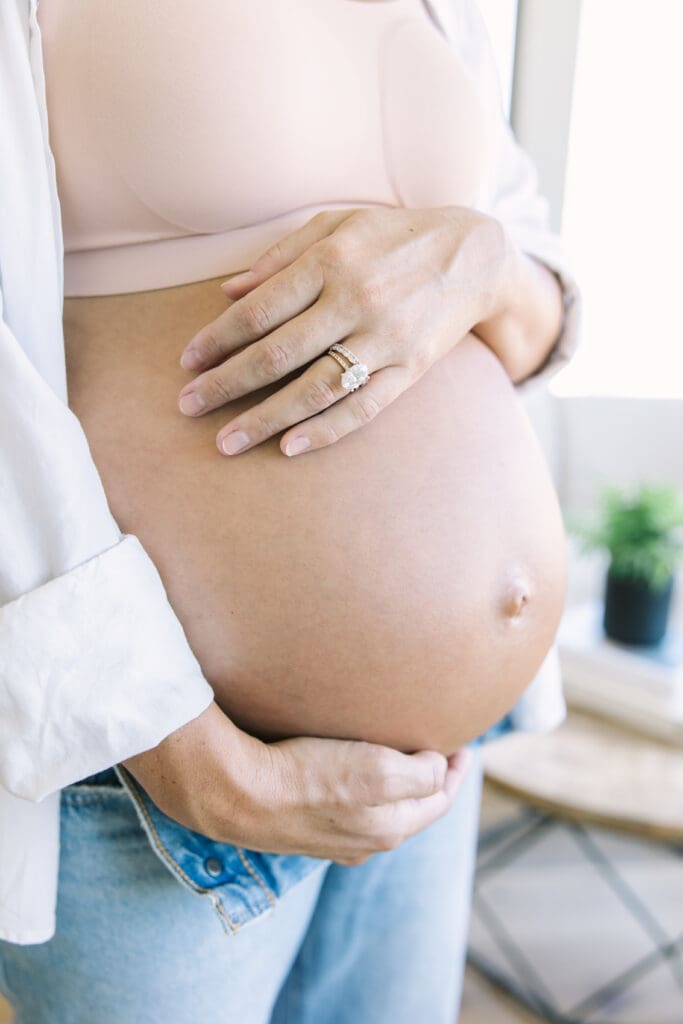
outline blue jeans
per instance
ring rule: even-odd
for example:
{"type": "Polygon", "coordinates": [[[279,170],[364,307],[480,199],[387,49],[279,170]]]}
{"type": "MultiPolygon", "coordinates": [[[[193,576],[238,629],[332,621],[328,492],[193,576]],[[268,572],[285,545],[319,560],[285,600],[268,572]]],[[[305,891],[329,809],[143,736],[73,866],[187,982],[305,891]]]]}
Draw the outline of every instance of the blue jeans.
{"type": "Polygon", "coordinates": [[[213,841],[174,822],[160,811],[126,773],[110,770],[61,790],[61,846],[56,933],[49,942],[26,947],[0,941],[0,989],[15,1008],[15,1024],[322,1024],[454,1024],[460,997],[478,822],[481,776],[479,749],[475,745],[471,767],[450,812],[394,850],[374,855],[361,866],[347,867],[309,857],[257,853],[213,841]]]}

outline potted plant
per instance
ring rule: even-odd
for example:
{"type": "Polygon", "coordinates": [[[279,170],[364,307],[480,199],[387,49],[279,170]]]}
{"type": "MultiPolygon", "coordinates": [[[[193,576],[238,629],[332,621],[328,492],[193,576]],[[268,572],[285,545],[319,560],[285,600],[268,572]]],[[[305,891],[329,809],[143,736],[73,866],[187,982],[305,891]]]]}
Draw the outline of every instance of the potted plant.
{"type": "Polygon", "coordinates": [[[600,496],[601,510],[593,522],[575,523],[570,529],[581,541],[584,550],[605,549],[610,558],[605,584],[603,626],[607,635],[620,642],[637,645],[657,644],[665,635],[669,617],[676,567],[683,555],[681,532],[683,525],[683,503],[674,487],[643,484],[634,493],[629,494],[613,486],[604,487],[600,496]]]}

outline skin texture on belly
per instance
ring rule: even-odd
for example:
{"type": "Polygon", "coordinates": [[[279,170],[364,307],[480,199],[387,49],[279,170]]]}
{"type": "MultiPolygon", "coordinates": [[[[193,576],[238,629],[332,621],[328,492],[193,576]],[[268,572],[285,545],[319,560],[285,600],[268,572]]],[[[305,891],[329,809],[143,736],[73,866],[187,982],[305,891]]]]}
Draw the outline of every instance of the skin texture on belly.
{"type": "Polygon", "coordinates": [[[533,677],[554,639],[566,591],[566,548],[560,510],[540,446],[507,374],[489,348],[471,333],[372,422],[330,446],[292,458],[282,455],[277,436],[238,456],[220,455],[214,441],[219,427],[284,384],[280,381],[194,420],[177,411],[177,393],[192,377],[177,361],[188,338],[227,307],[217,279],[149,292],[64,300],[69,403],[83,425],[113,513],[122,531],[137,535],[159,569],[170,600],[221,707],[243,728],[262,739],[309,735],[372,740],[410,751],[428,747],[448,754],[484,730],[508,710],[533,677]]]}

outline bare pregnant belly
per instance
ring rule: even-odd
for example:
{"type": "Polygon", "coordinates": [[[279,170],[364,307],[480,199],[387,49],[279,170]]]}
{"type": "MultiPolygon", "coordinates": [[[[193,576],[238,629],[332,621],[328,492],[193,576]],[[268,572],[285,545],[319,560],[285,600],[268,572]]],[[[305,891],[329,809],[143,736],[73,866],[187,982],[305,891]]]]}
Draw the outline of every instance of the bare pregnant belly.
{"type": "Polygon", "coordinates": [[[82,422],[113,513],[123,531],[137,535],[159,569],[170,600],[220,704],[239,725],[263,739],[304,734],[373,740],[408,750],[432,748],[448,753],[480,733],[507,711],[534,676],[554,638],[566,593],[565,537],[555,492],[532,427],[500,362],[480,340],[470,334],[369,425],[326,448],[288,459],[279,450],[277,437],[235,457],[221,456],[213,440],[220,425],[281,386],[281,382],[253,393],[199,419],[184,418],[177,408],[177,391],[192,377],[177,363],[185,342],[227,306],[217,279],[151,292],[64,300],[69,403],[82,422]]]}

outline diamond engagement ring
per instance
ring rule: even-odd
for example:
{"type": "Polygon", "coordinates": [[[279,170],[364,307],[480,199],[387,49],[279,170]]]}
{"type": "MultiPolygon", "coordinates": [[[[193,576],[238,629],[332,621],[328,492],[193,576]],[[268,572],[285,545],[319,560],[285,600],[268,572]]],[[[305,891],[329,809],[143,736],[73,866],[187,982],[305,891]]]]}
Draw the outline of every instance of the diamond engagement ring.
{"type": "Polygon", "coordinates": [[[341,376],[341,383],[343,388],[348,391],[353,391],[369,381],[370,374],[366,365],[360,362],[350,350],[340,343],[335,343],[328,349],[326,354],[330,355],[340,366],[344,371],[341,376]]]}

